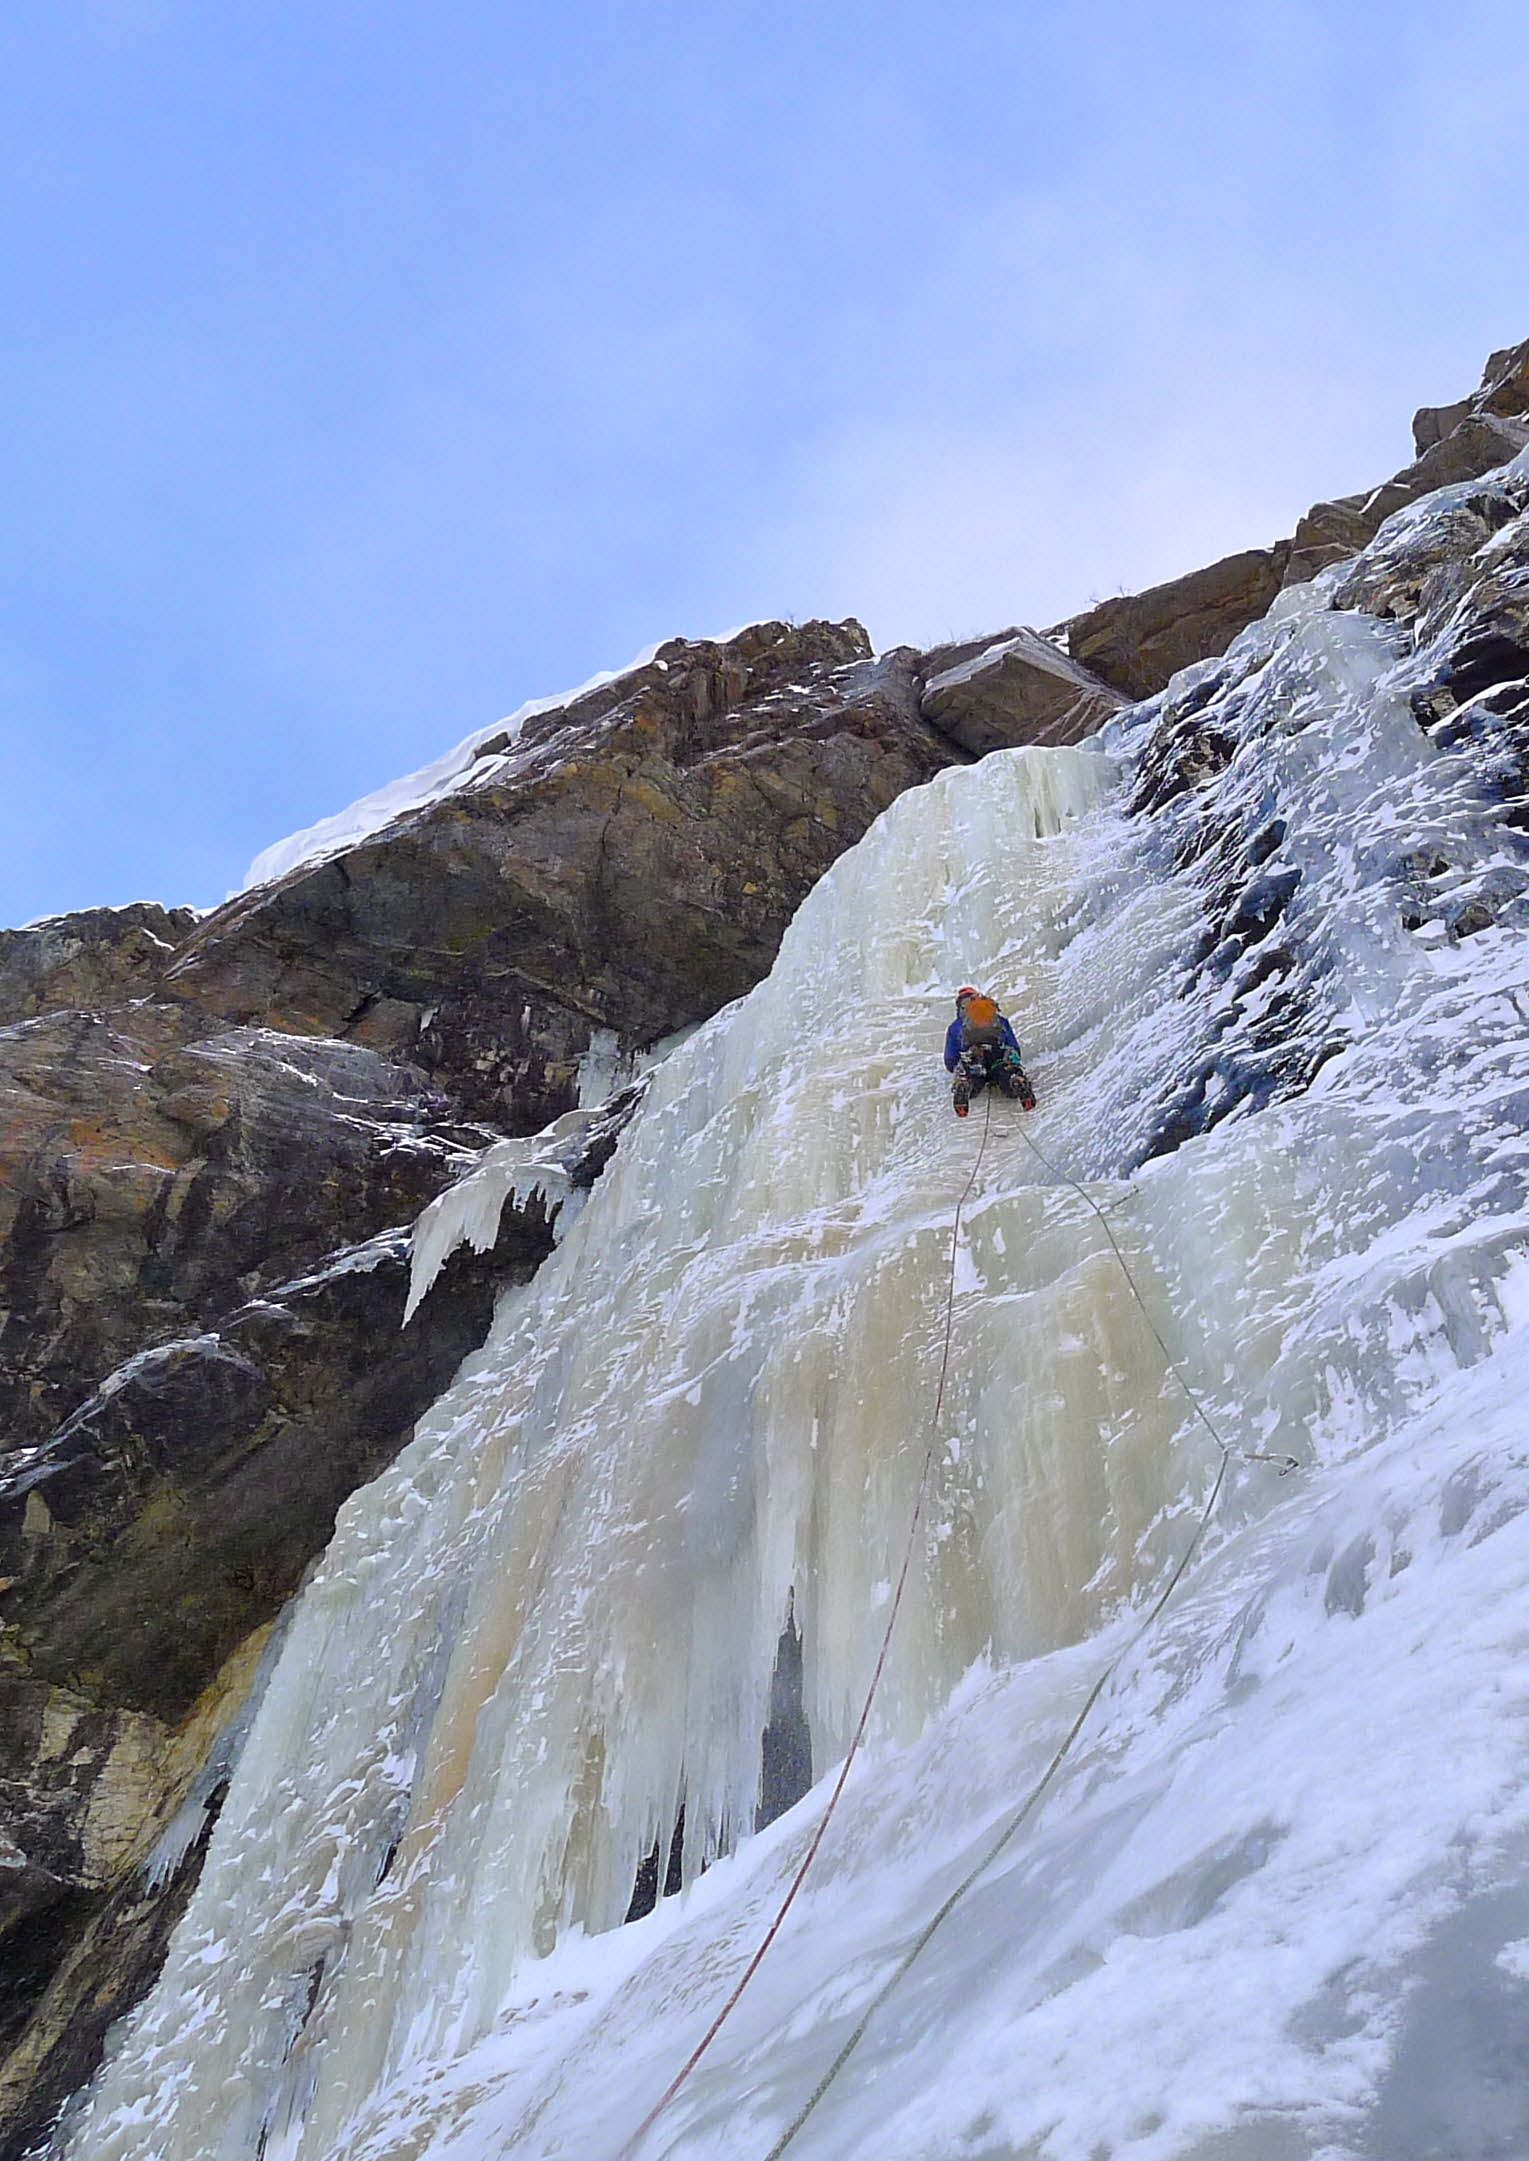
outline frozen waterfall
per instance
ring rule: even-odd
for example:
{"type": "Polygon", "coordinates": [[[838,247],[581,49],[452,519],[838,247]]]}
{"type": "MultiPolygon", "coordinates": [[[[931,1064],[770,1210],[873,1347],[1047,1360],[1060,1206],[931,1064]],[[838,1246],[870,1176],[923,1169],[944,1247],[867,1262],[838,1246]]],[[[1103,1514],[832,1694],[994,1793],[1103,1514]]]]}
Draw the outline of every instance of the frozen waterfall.
{"type": "MultiPolygon", "coordinates": [[[[1087,749],[1002,753],[902,797],[802,906],[769,979],[661,1063],[600,1184],[390,1471],[352,1499],[295,1616],[161,1982],[128,2023],[70,2135],[81,2161],[597,2161],[614,2156],[708,2020],[779,1900],[859,1709],[922,1465],[944,1314],[950,1219],[983,1125],[952,1121],[937,1057],[955,982],[991,984],[1016,1018],[1041,1101],[1032,1121],[1000,1102],[957,1261],[954,1356],[931,1501],[871,1736],[806,1892],[737,2014],[644,2152],[762,2161],[922,1922],[1000,1827],[1188,1536],[1217,1466],[1092,1214],[1026,1147],[1025,1129],[1105,1206],[1158,1326],[1234,1447],[1297,1454],[1299,1477],[1236,1465],[1205,1552],[1166,1616],[1113,1682],[1045,1806],[915,1963],[790,2149],[801,2159],[1380,2161],[1419,2155],[1451,2053],[1419,2011],[1459,1968],[1529,1998],[1529,1749],[1529,1453],[1516,1408],[1529,1383],[1529,937],[1510,889],[1495,923],[1457,942],[1398,904],[1398,861],[1435,847],[1458,887],[1505,892],[1520,861],[1464,749],[1430,741],[1408,701],[1427,659],[1332,575],[1087,749]],[[765,1729],[794,1716],[819,1786],[763,1828],[765,1729]],[[623,1926],[643,1864],[672,1850],[687,1888],[623,1926]]],[[[1444,497],[1387,527],[1372,565],[1448,514],[1444,497]]],[[[497,1205],[491,1166],[451,1222],[497,1205]]]]}

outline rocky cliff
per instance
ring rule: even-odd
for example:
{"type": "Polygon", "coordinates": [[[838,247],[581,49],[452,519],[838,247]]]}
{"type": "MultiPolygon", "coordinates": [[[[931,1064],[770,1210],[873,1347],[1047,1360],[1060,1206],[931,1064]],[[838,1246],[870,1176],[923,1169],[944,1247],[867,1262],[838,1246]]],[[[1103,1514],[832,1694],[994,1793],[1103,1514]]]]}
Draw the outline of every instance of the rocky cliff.
{"type": "Polygon", "coordinates": [[[1420,409],[1413,421],[1416,458],[1391,479],[1364,493],[1317,504],[1299,521],[1293,535],[1266,548],[1252,548],[1137,595],[1111,599],[1066,622],[1057,634],[1073,659],[1130,699],[1155,694],[1184,666],[1223,653],[1237,633],[1263,617],[1280,591],[1363,549],[1393,512],[1447,484],[1479,477],[1510,460],[1529,440],[1529,341],[1491,355],[1476,393],[1452,406],[1420,409]]]}
{"type": "MultiPolygon", "coordinates": [[[[673,1033],[707,1017],[764,976],[792,914],[823,872],[905,790],[1000,746],[1074,741],[1188,661],[1219,653],[1288,580],[1359,546],[1400,502],[1513,455],[1529,400],[1529,345],[1494,357],[1477,397],[1417,418],[1418,461],[1372,496],[1314,510],[1290,541],[1099,610],[1047,636],[1017,626],[962,646],[875,656],[857,623],[760,624],[723,643],[676,640],[606,685],[481,740],[454,786],[214,910],[104,909],[0,935],[0,1775],[7,1811],[0,1875],[0,2153],[21,2153],[96,2061],[108,2022],[148,1984],[191,1883],[266,1640],[348,1494],[387,1463],[486,1327],[497,1287],[535,1271],[553,1237],[542,1209],[510,1209],[492,1254],[462,1256],[404,1329],[408,1226],[500,1136],[536,1131],[673,1033]]],[[[1154,773],[1219,753],[1195,731],[1192,695],[1172,706],[1154,773]]],[[[621,1122],[619,1103],[579,1141],[567,1167],[575,1184],[597,1177],[621,1122]]]]}

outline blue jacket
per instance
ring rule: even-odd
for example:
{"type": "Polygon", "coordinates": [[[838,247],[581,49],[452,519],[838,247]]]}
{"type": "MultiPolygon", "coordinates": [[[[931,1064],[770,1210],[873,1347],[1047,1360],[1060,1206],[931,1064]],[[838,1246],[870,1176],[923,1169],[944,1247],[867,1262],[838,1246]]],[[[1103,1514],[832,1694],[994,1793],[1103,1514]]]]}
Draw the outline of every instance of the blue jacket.
{"type": "MultiPolygon", "coordinates": [[[[963,1021],[959,1013],[947,1031],[944,1054],[944,1063],[947,1071],[954,1071],[960,1059],[963,1049],[963,1021]]],[[[1008,1018],[1000,1013],[999,1018],[1000,1039],[1002,1047],[1012,1049],[1017,1058],[1020,1054],[1020,1047],[1008,1018]]]]}

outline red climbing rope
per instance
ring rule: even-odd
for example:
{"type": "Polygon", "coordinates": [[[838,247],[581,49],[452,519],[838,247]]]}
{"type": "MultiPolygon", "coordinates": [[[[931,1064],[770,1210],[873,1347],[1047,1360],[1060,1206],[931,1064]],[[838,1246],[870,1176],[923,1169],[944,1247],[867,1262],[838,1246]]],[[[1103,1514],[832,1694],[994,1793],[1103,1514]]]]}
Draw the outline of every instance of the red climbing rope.
{"type": "MultiPolygon", "coordinates": [[[[1038,1779],[973,1866],[947,1896],[868,2005],[808,2099],[772,2147],[765,2161],[779,2161],[845,2066],[875,2014],[952,1911],[1018,1834],[1049,1790],[1104,1691],[1170,1603],[1198,1550],[1216,1510],[1231,1461],[1272,1464],[1284,1474],[1299,1467],[1291,1456],[1235,1448],[1218,1429],[1156,1323],[1103,1208],[1077,1179],[1055,1165],[1023,1127],[1020,1136],[1054,1179],[1072,1188],[1098,1219],[1136,1304],[1192,1409],[1220,1451],[1218,1467],[1188,1543],[1141,1620],[1095,1680],[1069,1728],[1038,1779]]],[[[953,1331],[956,1262],[963,1211],[979,1176],[991,1125],[991,1094],[987,1094],[979,1152],[954,1212],[939,1382],[906,1547],[883,1638],[857,1726],[819,1823],[770,1924],[731,1992],[685,2062],[616,2159],[631,2161],[647,2134],[682,2089],[722,2029],[776,1937],[819,1851],[860,1747],[884,1671],[924,1509],[947,1382],[953,1331]]]]}
{"type": "Polygon", "coordinates": [[[1202,1543],[1218,1505],[1232,1460],[1277,1466],[1282,1476],[1299,1468],[1298,1460],[1288,1455],[1237,1449],[1220,1433],[1156,1323],[1103,1208],[1079,1181],[1053,1163],[1024,1127],[1019,1128],[1022,1139],[1052,1177],[1071,1187],[1098,1219],[1142,1315],[1193,1410],[1220,1451],[1216,1472],[1187,1544],[1142,1619],[1096,1677],[1068,1729],[1040,1775],[975,1862],[947,1895],[869,2002],[809,2096],[771,2148],[764,2161],[781,2161],[860,2043],[875,2016],[948,1917],[1009,1846],[1040,1805],[1079,1738],[1097,1703],[1131,1654],[1153,1628],[1176,1593],[1202,1543]]]}
{"type": "Polygon", "coordinates": [[[892,1637],[914,1554],[934,1460],[950,1362],[958,1248],[963,1211],[979,1176],[991,1125],[991,1091],[984,1095],[984,1116],[980,1145],[953,1216],[939,1379],[930,1420],[930,1431],[901,1565],[876,1661],[854,1732],[820,1820],[764,1935],[723,2003],[683,2064],[616,2157],[618,2161],[632,2161],[646,2136],[687,2083],[730,2017],[778,1934],[817,1856],[864,1738],[889,1655],[892,1637]]]}

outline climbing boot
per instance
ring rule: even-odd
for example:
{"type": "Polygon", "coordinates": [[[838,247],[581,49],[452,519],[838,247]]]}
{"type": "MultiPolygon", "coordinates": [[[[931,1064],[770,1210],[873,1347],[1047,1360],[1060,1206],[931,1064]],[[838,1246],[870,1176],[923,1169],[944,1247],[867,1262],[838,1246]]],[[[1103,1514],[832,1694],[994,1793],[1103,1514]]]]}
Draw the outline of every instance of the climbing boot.
{"type": "Polygon", "coordinates": [[[969,1114],[970,1094],[970,1082],[964,1074],[959,1076],[954,1083],[952,1099],[955,1115],[959,1118],[964,1118],[969,1114]]]}
{"type": "Polygon", "coordinates": [[[1024,1109],[1030,1110],[1035,1107],[1035,1095],[1030,1082],[1020,1063],[1011,1052],[1007,1056],[999,1075],[999,1083],[1005,1095],[1011,1100],[1018,1100],[1024,1109]]]}

